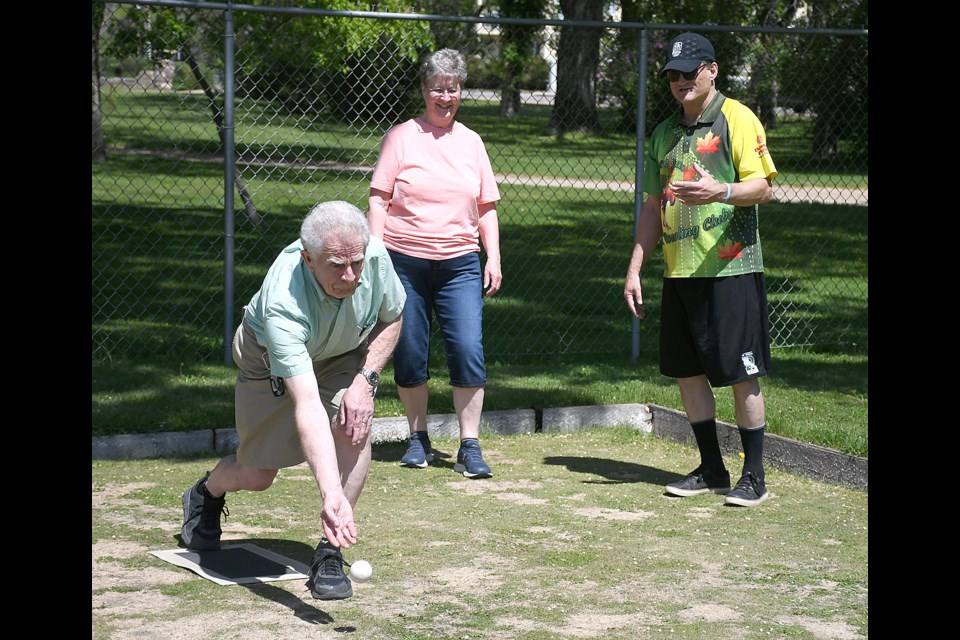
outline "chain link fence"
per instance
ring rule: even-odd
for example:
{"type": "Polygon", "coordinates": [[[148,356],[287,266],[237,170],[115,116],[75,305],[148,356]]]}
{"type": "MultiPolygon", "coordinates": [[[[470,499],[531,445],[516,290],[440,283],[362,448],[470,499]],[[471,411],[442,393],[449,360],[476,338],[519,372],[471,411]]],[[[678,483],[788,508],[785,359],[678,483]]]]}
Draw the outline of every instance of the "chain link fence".
{"type": "MultiPolygon", "coordinates": [[[[622,300],[623,280],[632,245],[642,133],[647,133],[675,107],[666,82],[658,76],[663,47],[678,30],[634,23],[406,15],[204,3],[93,3],[92,346],[94,360],[173,358],[210,362],[225,357],[236,321],[278,251],[298,236],[300,220],[316,201],[346,199],[364,210],[381,137],[390,126],[422,112],[417,66],[422,53],[447,45],[467,55],[469,72],[458,119],[482,135],[499,182],[503,288],[484,308],[487,359],[656,351],[658,328],[656,304],[643,322],[633,321],[622,300]]],[[[764,121],[771,153],[779,169],[774,201],[760,208],[774,346],[867,344],[867,34],[692,26],[712,39],[720,59],[719,90],[748,104],[764,121]]],[[[648,301],[659,300],[659,254],[645,271],[648,301]]]]}

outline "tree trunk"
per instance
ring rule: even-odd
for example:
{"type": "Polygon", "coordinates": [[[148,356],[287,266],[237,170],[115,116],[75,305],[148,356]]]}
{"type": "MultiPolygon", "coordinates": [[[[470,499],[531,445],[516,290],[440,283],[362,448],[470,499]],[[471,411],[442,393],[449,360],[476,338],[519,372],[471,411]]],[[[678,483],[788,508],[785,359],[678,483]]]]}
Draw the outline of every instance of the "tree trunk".
{"type": "Polygon", "coordinates": [[[763,126],[767,130],[776,129],[778,122],[777,112],[779,104],[779,85],[776,66],[767,58],[772,56],[761,55],[752,71],[750,80],[751,88],[750,93],[755,99],[754,109],[763,126]]]}
{"type": "MultiPolygon", "coordinates": [[[[193,75],[208,101],[221,143],[224,144],[224,136],[222,111],[217,103],[217,93],[207,82],[190,47],[186,42],[182,42],[180,47],[184,55],[193,75]]],[[[239,169],[235,168],[234,173],[234,181],[239,194],[243,202],[247,216],[254,225],[260,224],[261,220],[251,197],[247,191],[239,169]]]]}
{"type": "MultiPolygon", "coordinates": [[[[561,30],[558,48],[557,88],[550,124],[550,133],[557,134],[573,130],[584,132],[594,131],[598,126],[596,99],[596,78],[599,61],[599,46],[602,29],[591,27],[574,27],[563,25],[561,30]]],[[[561,0],[560,5],[565,19],[588,20],[602,20],[603,0],[561,0]]]]}
{"type": "MultiPolygon", "coordinates": [[[[813,126],[812,157],[818,161],[830,158],[836,154],[839,135],[836,110],[837,104],[836,96],[842,94],[842,82],[840,74],[832,74],[825,86],[819,87],[819,92],[814,99],[815,119],[813,126]]],[[[826,28],[829,23],[830,13],[827,9],[826,3],[819,0],[815,0],[812,7],[813,13],[812,26],[816,28],[826,28]]]]}
{"type": "Polygon", "coordinates": [[[767,92],[762,96],[762,100],[760,104],[759,117],[765,129],[769,131],[777,128],[778,124],[779,92],[779,85],[775,77],[770,82],[767,92]]]}
{"type": "Polygon", "coordinates": [[[837,152],[837,144],[839,137],[839,128],[836,124],[834,105],[826,106],[820,105],[813,127],[814,132],[812,154],[814,159],[819,161],[833,157],[837,152]]]}
{"type": "Polygon", "coordinates": [[[508,118],[512,118],[519,112],[521,104],[521,95],[519,90],[508,88],[504,88],[501,95],[500,110],[501,117],[508,118]]]}
{"type": "MultiPolygon", "coordinates": [[[[529,66],[533,57],[534,39],[541,30],[540,26],[513,24],[506,24],[501,26],[501,38],[499,55],[503,70],[500,115],[505,118],[510,118],[516,115],[522,107],[521,90],[523,77],[529,66]]],[[[519,18],[542,18],[545,0],[500,0],[500,12],[504,17],[519,18]]]]}
{"type": "MultiPolygon", "coordinates": [[[[780,81],[781,67],[778,63],[778,40],[774,34],[762,33],[758,35],[761,45],[761,52],[758,65],[751,78],[751,83],[759,87],[752,93],[757,97],[756,112],[765,129],[772,130],[777,128],[780,91],[780,81]]],[[[770,0],[760,10],[758,17],[763,26],[785,27],[793,23],[797,10],[797,3],[793,3],[781,8],[780,3],[770,0]]]]}
{"type": "Polygon", "coordinates": [[[99,65],[99,36],[104,17],[105,6],[100,3],[93,3],[92,12],[92,162],[102,162],[106,160],[102,124],[102,115],[100,97],[100,79],[101,75],[99,65]]]}

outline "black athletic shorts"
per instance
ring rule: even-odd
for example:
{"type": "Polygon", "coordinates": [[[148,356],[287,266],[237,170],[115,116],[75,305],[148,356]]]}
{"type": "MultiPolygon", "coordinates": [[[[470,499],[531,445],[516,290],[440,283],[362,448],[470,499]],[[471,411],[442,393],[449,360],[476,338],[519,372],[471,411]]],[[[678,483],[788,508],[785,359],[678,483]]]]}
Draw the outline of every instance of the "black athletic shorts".
{"type": "Polygon", "coordinates": [[[664,278],[662,295],[659,363],[661,374],[673,378],[685,378],[705,374],[712,387],[728,386],[768,374],[770,369],[770,341],[768,307],[765,288],[765,278],[763,272],[715,278],[664,278]]]}

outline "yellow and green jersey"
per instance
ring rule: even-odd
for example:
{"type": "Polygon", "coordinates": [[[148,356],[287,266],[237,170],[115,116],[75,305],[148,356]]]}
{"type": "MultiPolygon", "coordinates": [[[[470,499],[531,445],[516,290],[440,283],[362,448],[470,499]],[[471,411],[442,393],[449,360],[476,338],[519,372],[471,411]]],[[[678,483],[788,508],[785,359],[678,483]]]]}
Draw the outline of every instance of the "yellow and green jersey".
{"type": "Polygon", "coordinates": [[[695,125],[687,126],[682,123],[682,111],[654,128],[647,150],[644,177],[644,192],[661,200],[661,218],[665,277],[674,278],[729,276],[764,271],[758,227],[758,205],[740,207],[719,202],[702,205],[687,205],[678,200],[669,187],[670,182],[698,180],[701,172],[722,183],[735,183],[757,178],[773,179],[778,173],[766,146],[766,137],[760,121],[748,107],[718,93],[695,125]]]}

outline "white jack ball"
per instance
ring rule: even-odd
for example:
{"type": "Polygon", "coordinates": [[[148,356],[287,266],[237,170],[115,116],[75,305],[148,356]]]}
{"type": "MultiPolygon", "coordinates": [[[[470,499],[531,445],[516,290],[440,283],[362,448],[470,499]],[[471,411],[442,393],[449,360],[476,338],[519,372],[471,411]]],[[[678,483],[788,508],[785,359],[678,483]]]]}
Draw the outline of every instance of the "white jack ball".
{"type": "Polygon", "coordinates": [[[371,578],[372,574],[372,568],[369,562],[362,560],[358,560],[350,564],[349,577],[356,582],[365,582],[371,578]]]}

